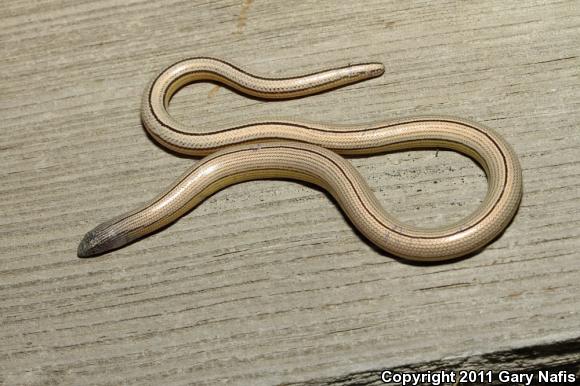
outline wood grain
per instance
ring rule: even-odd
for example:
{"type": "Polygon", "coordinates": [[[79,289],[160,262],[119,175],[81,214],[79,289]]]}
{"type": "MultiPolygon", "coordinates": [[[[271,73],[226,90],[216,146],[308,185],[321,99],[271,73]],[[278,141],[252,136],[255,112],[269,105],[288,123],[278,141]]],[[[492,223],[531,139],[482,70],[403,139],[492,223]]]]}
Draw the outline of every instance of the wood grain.
{"type": "MultiPolygon", "coordinates": [[[[580,204],[580,45],[580,4],[575,1],[388,2],[373,0],[363,3],[319,1],[166,1],[6,1],[0,11],[0,198],[0,385],[232,384],[346,384],[356,377],[376,385],[381,368],[425,369],[475,364],[526,369],[576,363],[580,362],[580,204]],[[359,236],[325,193],[305,185],[283,181],[249,182],[219,192],[170,228],[109,255],[85,260],[76,258],[76,247],[83,234],[95,225],[150,199],[196,161],[164,151],[146,136],[139,119],[140,98],[148,81],[163,67],[185,56],[221,56],[257,73],[271,76],[294,75],[335,65],[367,61],[385,62],[387,70],[384,77],[309,98],[271,103],[247,99],[211,84],[190,85],[172,101],[171,113],[201,130],[255,116],[282,116],[350,123],[421,114],[448,114],[474,119],[498,130],[514,146],[523,164],[525,192],[521,209],[508,230],[482,253],[450,264],[412,265],[378,252],[359,236]]],[[[407,223],[434,226],[460,219],[478,206],[486,191],[484,173],[467,158],[445,151],[418,151],[352,159],[386,208],[407,223]]]]}

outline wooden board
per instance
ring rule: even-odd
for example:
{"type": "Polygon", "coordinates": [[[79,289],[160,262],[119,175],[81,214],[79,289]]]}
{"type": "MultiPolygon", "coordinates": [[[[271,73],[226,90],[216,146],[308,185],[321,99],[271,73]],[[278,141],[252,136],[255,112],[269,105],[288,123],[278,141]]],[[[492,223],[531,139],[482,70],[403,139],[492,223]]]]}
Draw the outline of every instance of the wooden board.
{"type": "MultiPolygon", "coordinates": [[[[580,5],[577,1],[477,2],[447,1],[364,2],[296,1],[166,1],[6,1],[0,9],[0,306],[0,385],[232,384],[263,385],[295,383],[318,384],[380,384],[380,370],[478,367],[531,369],[566,365],[578,372],[580,328],[580,44],[580,5]],[[354,124],[411,115],[446,114],[473,119],[496,129],[515,147],[523,166],[525,193],[518,215],[504,235],[478,255],[448,264],[413,265],[379,252],[358,234],[324,192],[296,183],[281,181],[248,182],[221,191],[168,229],[113,253],[93,259],[77,259],[75,250],[83,234],[99,223],[149,200],[196,161],[164,151],[145,134],[139,119],[140,98],[148,81],[162,68],[181,58],[206,55],[228,59],[255,73],[272,76],[295,75],[336,65],[368,61],[385,62],[387,72],[381,78],[304,99],[271,103],[247,99],[211,83],[188,86],[172,100],[171,113],[201,130],[256,116],[283,116],[354,124]]],[[[485,174],[467,158],[447,151],[415,151],[352,159],[387,210],[410,224],[434,226],[458,220],[475,209],[486,193],[485,174]]]]}

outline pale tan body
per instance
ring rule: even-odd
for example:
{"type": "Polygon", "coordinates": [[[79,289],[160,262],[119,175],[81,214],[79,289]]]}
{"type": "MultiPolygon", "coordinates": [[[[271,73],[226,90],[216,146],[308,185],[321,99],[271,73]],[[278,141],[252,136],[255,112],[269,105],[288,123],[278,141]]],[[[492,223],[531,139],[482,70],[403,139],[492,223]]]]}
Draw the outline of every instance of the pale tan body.
{"type": "Polygon", "coordinates": [[[268,178],[286,178],[302,180],[318,185],[332,194],[356,227],[377,246],[392,254],[414,260],[429,261],[450,259],[476,251],[490,242],[505,229],[517,211],[522,193],[521,170],[516,156],[510,146],[495,132],[469,121],[446,117],[417,117],[353,127],[291,121],[273,120],[257,121],[204,133],[195,133],[172,118],[166,110],[170,99],[179,88],[194,81],[211,80],[223,83],[243,93],[266,99],[277,99],[303,96],[377,76],[383,73],[383,66],[375,63],[344,67],[295,78],[275,79],[257,77],[220,60],[208,58],[193,58],[176,63],[161,73],[152,83],[143,97],[142,120],[146,129],[162,145],[181,153],[195,155],[209,154],[166,191],[142,208],[100,225],[86,235],[79,247],[79,256],[90,256],[118,248],[172,222],[219,189],[243,181],[268,178]],[[459,223],[435,229],[416,228],[400,223],[385,212],[360,175],[346,160],[337,154],[366,154],[414,148],[436,148],[456,150],[475,159],[486,172],[489,187],[485,200],[476,211],[459,223]]]}

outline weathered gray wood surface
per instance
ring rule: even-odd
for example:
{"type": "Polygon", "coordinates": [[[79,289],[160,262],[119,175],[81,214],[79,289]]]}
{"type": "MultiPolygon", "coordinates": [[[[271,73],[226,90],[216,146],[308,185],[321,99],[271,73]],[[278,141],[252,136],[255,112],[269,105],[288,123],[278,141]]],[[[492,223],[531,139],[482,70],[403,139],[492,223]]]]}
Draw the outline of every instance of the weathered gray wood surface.
{"type": "MultiPolygon", "coordinates": [[[[265,385],[299,382],[348,384],[353,379],[376,385],[380,369],[477,366],[528,368],[579,362],[580,290],[580,3],[576,1],[441,1],[344,2],[186,1],[9,1],[0,7],[0,225],[0,385],[232,384],[265,385]],[[249,100],[208,83],[182,89],[171,104],[173,114],[197,127],[213,127],[248,117],[278,115],[339,122],[363,122],[417,114],[448,114],[471,118],[498,129],[520,154],[524,172],[525,193],[520,212],[505,234],[481,253],[451,264],[410,265],[379,252],[357,234],[325,193],[296,183],[277,181],[243,183],[218,193],[170,228],[109,255],[85,260],[76,258],[77,243],[88,229],[151,198],[195,161],[165,152],[146,136],[139,120],[139,103],[145,85],[158,70],[178,59],[198,55],[218,56],[262,75],[294,75],[339,64],[371,60],[385,62],[387,70],[382,78],[305,99],[274,103],[249,100]],[[489,360],[517,349],[535,353],[509,361],[489,360]]],[[[352,159],[387,209],[408,223],[436,225],[456,220],[474,210],[486,192],[484,174],[469,160],[451,152],[421,151],[352,159]]]]}

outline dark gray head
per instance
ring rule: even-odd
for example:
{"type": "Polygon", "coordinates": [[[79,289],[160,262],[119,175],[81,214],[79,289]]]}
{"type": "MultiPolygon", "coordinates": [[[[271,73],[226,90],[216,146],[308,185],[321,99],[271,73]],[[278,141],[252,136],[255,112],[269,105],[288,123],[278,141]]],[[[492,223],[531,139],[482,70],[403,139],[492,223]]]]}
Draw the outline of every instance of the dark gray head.
{"type": "Polygon", "coordinates": [[[85,235],[79,244],[77,253],[78,257],[89,257],[99,255],[121,247],[125,245],[131,241],[127,234],[118,234],[110,227],[110,223],[108,222],[96,227],[85,235]]]}

